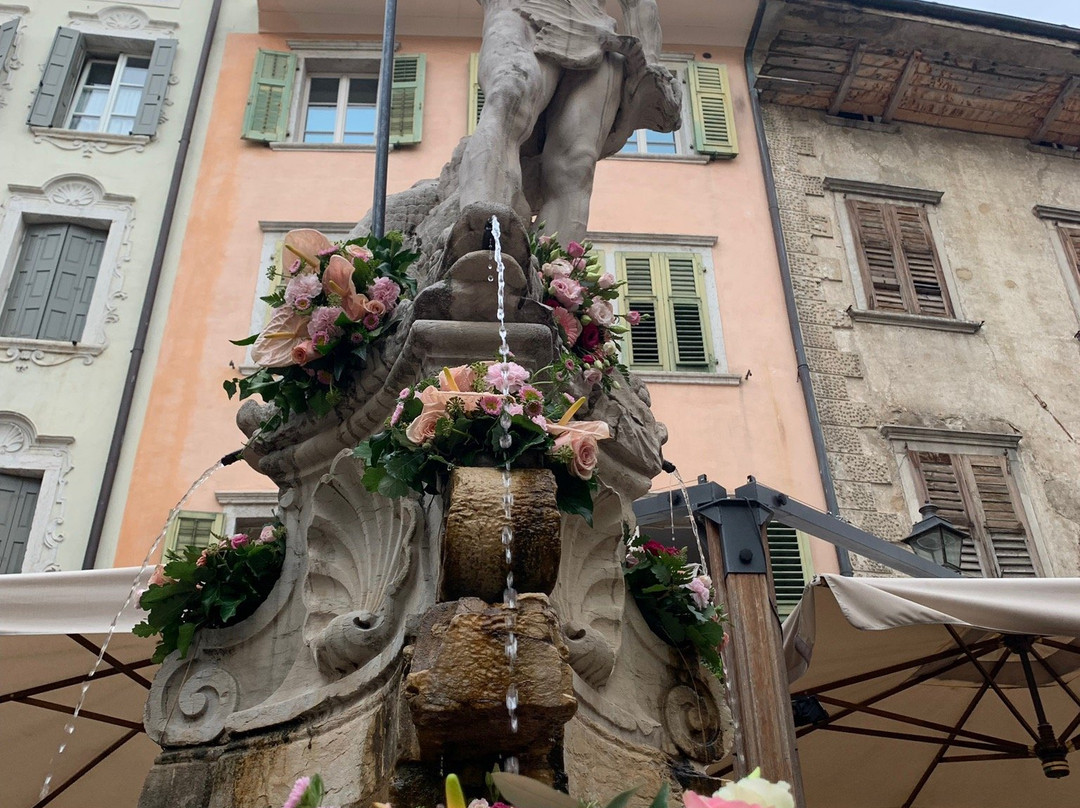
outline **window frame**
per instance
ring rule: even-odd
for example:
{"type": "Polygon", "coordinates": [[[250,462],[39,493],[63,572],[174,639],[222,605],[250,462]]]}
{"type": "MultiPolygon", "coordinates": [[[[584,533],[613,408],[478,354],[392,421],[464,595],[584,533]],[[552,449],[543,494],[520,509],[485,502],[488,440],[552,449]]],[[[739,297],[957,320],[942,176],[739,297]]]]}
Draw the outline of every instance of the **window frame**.
{"type": "Polygon", "coordinates": [[[698,157],[707,158],[707,155],[699,153],[694,147],[694,127],[691,94],[687,76],[689,63],[693,57],[688,55],[685,58],[662,56],[661,64],[674,74],[682,90],[681,121],[679,129],[675,131],[675,153],[652,153],[640,150],[641,145],[645,143],[649,129],[635,129],[633,134],[638,140],[639,151],[629,152],[618,151],[610,157],[621,159],[674,160],[698,157]]]}
{"type": "MultiPolygon", "coordinates": [[[[127,136],[131,136],[131,132],[116,133],[108,131],[108,126],[114,113],[116,100],[121,86],[135,86],[123,84],[122,79],[128,60],[132,58],[141,59],[145,58],[148,62],[146,79],[141,87],[139,107],[150,77],[149,68],[149,58],[122,51],[114,59],[88,53],[79,78],[75,85],[68,114],[63,128],[72,131],[84,132],[92,135],[97,134],[127,136]],[[76,105],[89,77],[90,70],[95,63],[114,63],[114,72],[109,87],[105,108],[100,116],[89,116],[76,112],[76,105]],[[95,130],[77,129],[73,124],[76,117],[99,117],[99,127],[95,130]]],[[[132,128],[136,124],[138,117],[138,108],[132,120],[132,128]]]]}
{"type": "MultiPolygon", "coordinates": [[[[1014,509],[1025,530],[1027,548],[1036,577],[1052,576],[1052,558],[1047,552],[1031,500],[1019,451],[1020,435],[1013,433],[990,433],[892,425],[885,425],[880,431],[889,443],[900,472],[901,489],[908,507],[908,515],[913,525],[922,518],[919,509],[926,501],[926,488],[921,470],[917,467],[911,453],[927,452],[963,457],[990,457],[1003,458],[1006,465],[1006,478],[1014,509]]],[[[987,534],[981,529],[971,532],[983,577],[1001,577],[987,574],[1001,571],[987,534]]],[[[960,483],[963,501],[970,518],[972,493],[967,487],[970,481],[970,461],[960,483]]]]}
{"type": "Polygon", "coordinates": [[[351,81],[355,79],[378,81],[378,75],[351,72],[341,73],[313,72],[302,77],[303,87],[302,97],[296,115],[296,124],[293,129],[295,142],[311,146],[324,146],[367,147],[374,148],[374,132],[372,144],[344,142],[348,105],[348,92],[351,81]],[[306,141],[307,129],[307,114],[310,103],[311,84],[313,79],[336,79],[338,83],[338,93],[335,111],[335,128],[332,142],[306,141]]]}

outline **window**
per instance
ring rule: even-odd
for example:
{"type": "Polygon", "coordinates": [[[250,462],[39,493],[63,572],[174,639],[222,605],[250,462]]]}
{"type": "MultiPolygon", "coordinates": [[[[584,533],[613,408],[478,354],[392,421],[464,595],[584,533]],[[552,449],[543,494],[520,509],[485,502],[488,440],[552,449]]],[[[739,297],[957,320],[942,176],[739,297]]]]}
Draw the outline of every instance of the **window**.
{"type": "Polygon", "coordinates": [[[971,536],[962,548],[961,570],[966,575],[989,577],[1031,577],[1037,574],[1028,540],[1030,534],[1008,458],[1002,454],[986,455],[909,450],[909,457],[918,474],[919,498],[938,506],[940,515],[971,536]]]}
{"type": "Polygon", "coordinates": [[[785,619],[800,602],[805,584],[813,575],[809,549],[805,536],[794,529],[777,523],[770,523],[767,528],[768,547],[778,614],[785,619]]]}
{"type": "Polygon", "coordinates": [[[33,524],[34,516],[41,487],[41,480],[30,477],[18,476],[0,471],[0,574],[21,572],[33,524]]]}
{"type": "Polygon", "coordinates": [[[0,23],[0,75],[6,70],[9,56],[13,49],[19,21],[19,17],[0,23]]]}
{"type": "Polygon", "coordinates": [[[87,35],[73,29],[59,28],[28,118],[29,125],[103,134],[153,136],[156,132],[177,44],[173,39],[144,40],[117,40],[111,37],[87,35]]]}
{"type": "MultiPolygon", "coordinates": [[[[735,157],[738,152],[732,109],[729,79],[725,65],[694,61],[666,61],[665,64],[687,90],[684,96],[682,128],[673,133],[663,133],[641,128],[633,133],[619,152],[624,155],[674,156],[698,154],[726,158],[735,157]]],[[[467,133],[472,135],[484,106],[484,93],[478,78],[478,54],[472,53],[469,62],[469,92],[467,112],[467,133]]]]}
{"type": "MultiPolygon", "coordinates": [[[[373,146],[375,141],[375,108],[378,85],[379,59],[377,55],[341,58],[342,43],[323,43],[327,50],[320,49],[320,43],[311,43],[311,50],[303,48],[303,43],[290,43],[298,52],[260,50],[257,54],[242,134],[242,138],[293,148],[328,146],[373,146]],[[299,97],[297,108],[293,109],[293,97],[299,97]]],[[[399,146],[421,141],[425,56],[399,54],[394,57],[390,118],[391,143],[399,146]]],[[[364,43],[355,43],[360,51],[364,43]]]]}
{"type": "Polygon", "coordinates": [[[187,546],[205,547],[218,539],[214,538],[224,535],[224,517],[223,513],[187,511],[179,511],[170,524],[166,536],[165,549],[178,551],[187,546]]]}
{"type": "Polygon", "coordinates": [[[376,95],[378,82],[377,78],[356,76],[331,77],[325,76],[315,76],[308,79],[306,102],[304,106],[304,130],[302,136],[303,142],[375,144],[376,95]]]}
{"type": "Polygon", "coordinates": [[[0,336],[78,343],[82,336],[100,267],[107,236],[105,232],[74,224],[45,224],[27,226],[22,247],[0,319],[0,336]]]}
{"type": "Polygon", "coordinates": [[[1059,224],[1057,228],[1075,281],[1080,285],[1080,226],[1059,224]]]}
{"type": "Polygon", "coordinates": [[[925,208],[921,206],[876,202],[848,198],[847,209],[854,238],[855,249],[869,308],[875,310],[947,318],[954,318],[954,311],[947,292],[940,260],[934,243],[925,208]]]}
{"type": "Polygon", "coordinates": [[[705,278],[702,257],[695,253],[617,252],[615,256],[618,279],[626,283],[624,301],[627,311],[634,310],[642,315],[641,322],[630,330],[624,345],[626,362],[634,370],[713,372],[717,366],[710,334],[705,278]]]}

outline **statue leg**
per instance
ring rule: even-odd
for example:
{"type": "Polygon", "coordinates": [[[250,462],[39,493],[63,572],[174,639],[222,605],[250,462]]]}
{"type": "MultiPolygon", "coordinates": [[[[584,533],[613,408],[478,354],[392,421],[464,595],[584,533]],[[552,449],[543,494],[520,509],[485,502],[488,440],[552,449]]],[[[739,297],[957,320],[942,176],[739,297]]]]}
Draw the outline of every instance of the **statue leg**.
{"type": "Polygon", "coordinates": [[[531,210],[520,204],[523,200],[520,155],[520,148],[532,132],[539,117],[550,101],[558,84],[560,67],[538,60],[533,50],[534,37],[531,26],[513,10],[489,10],[485,14],[484,37],[479,59],[479,78],[485,94],[484,108],[476,129],[463,152],[460,171],[461,183],[460,200],[462,209],[473,203],[497,203],[513,207],[526,223],[531,219],[531,210]]]}
{"type": "Polygon", "coordinates": [[[542,203],[539,219],[545,222],[547,233],[558,233],[560,242],[583,241],[586,232],[596,164],[615,118],[621,95],[622,65],[609,57],[594,71],[566,71],[555,95],[548,108],[546,137],[541,164],[541,187],[542,203]]]}

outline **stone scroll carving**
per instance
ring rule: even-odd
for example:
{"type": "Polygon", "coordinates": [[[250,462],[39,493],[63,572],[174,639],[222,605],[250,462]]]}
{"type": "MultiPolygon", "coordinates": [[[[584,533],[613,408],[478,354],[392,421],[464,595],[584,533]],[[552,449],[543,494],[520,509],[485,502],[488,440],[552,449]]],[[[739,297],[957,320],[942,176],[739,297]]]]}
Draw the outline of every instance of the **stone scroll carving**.
{"type": "Polygon", "coordinates": [[[308,569],[304,584],[304,602],[308,611],[303,634],[322,674],[333,679],[360,667],[379,653],[402,620],[395,596],[410,576],[413,540],[422,514],[416,502],[405,498],[393,501],[367,491],[361,480],[362,465],[346,452],[338,456],[316,490],[312,502],[312,521],[308,531],[308,569]]]}

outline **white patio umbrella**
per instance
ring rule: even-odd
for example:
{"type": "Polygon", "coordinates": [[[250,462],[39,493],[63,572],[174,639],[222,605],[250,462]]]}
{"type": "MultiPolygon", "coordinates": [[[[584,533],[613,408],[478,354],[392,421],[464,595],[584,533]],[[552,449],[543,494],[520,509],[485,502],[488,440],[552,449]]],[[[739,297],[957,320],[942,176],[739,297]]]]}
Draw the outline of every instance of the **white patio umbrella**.
{"type": "Polygon", "coordinates": [[[155,642],[130,635],[130,628],[141,619],[141,612],[130,606],[121,616],[95,677],[86,679],[139,569],[118,569],[0,576],[0,806],[10,808],[135,808],[145,777],[159,749],[142,731],[142,717],[147,689],[156,669],[149,661],[155,642]],[[90,685],[80,717],[73,719],[71,714],[88,680],[90,685]],[[40,796],[45,777],[52,774],[48,796],[40,796]],[[75,727],[70,735],[64,729],[69,723],[75,727]]]}
{"type": "Polygon", "coordinates": [[[798,747],[808,808],[1069,808],[1080,805],[1080,772],[1075,771],[1080,733],[1080,579],[857,579],[825,575],[806,588],[801,603],[784,624],[784,644],[792,696],[797,705],[798,747]]]}

